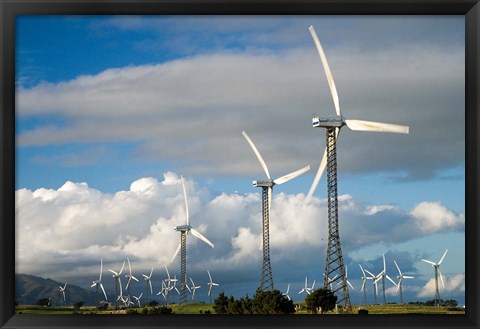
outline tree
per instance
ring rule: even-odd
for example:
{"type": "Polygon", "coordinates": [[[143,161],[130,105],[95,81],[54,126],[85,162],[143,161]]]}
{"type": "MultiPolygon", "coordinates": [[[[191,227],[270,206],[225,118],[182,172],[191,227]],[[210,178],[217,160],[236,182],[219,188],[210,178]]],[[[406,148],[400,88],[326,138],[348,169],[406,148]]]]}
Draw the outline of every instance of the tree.
{"type": "Polygon", "coordinates": [[[233,296],[230,296],[229,300],[228,298],[227,309],[227,313],[230,314],[243,314],[242,305],[240,301],[241,300],[235,300],[233,296]]]}
{"type": "Polygon", "coordinates": [[[37,299],[36,305],[42,306],[46,307],[44,306],[50,306],[51,304],[51,298],[42,298],[38,300],[37,299]]]}
{"type": "Polygon", "coordinates": [[[319,307],[321,307],[321,311],[323,314],[334,309],[337,301],[337,297],[328,289],[321,288],[314,291],[305,298],[306,307],[309,312],[316,314],[319,307]]]}
{"type": "Polygon", "coordinates": [[[213,309],[214,309],[217,314],[226,314],[227,312],[228,303],[228,299],[225,295],[223,291],[222,291],[214,301],[213,309]]]}
{"type": "Polygon", "coordinates": [[[283,295],[279,290],[267,291],[261,291],[257,289],[252,302],[252,310],[254,314],[287,314],[295,312],[295,308],[293,302],[283,295]]]}

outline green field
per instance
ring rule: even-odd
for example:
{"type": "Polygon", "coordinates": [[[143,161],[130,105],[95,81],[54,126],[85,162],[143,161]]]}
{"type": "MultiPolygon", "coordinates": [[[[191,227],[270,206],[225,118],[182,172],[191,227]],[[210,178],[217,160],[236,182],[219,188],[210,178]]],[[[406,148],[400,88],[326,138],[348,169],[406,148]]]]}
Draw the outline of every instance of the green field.
{"type": "MultiPolygon", "coordinates": [[[[428,306],[388,304],[389,305],[375,305],[353,306],[351,314],[357,314],[359,309],[367,310],[369,314],[465,314],[465,309],[461,308],[428,306]]],[[[72,307],[46,307],[30,305],[21,305],[16,307],[16,314],[90,314],[94,313],[101,314],[126,314],[126,309],[121,309],[117,310],[113,307],[107,310],[95,311],[95,307],[89,306],[80,307],[80,310],[74,311],[72,307]]],[[[190,314],[203,314],[207,311],[214,315],[213,305],[202,303],[189,303],[185,313],[190,314]]],[[[168,306],[172,309],[173,313],[178,313],[178,304],[173,304],[168,306]]],[[[130,312],[135,311],[141,315],[144,308],[130,308],[130,312]]],[[[307,314],[306,310],[300,310],[294,314],[307,314]]],[[[336,314],[336,312],[330,312],[326,314],[336,314]]],[[[302,305],[305,303],[298,303],[297,304],[302,305]]]]}

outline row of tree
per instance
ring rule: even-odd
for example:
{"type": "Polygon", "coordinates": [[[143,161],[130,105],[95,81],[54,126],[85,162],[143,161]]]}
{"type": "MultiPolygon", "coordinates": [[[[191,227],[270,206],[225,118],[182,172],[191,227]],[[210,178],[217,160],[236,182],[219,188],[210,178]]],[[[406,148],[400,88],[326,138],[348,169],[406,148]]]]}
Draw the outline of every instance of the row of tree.
{"type": "MultiPolygon", "coordinates": [[[[279,290],[267,291],[263,291],[257,290],[252,300],[247,295],[237,300],[233,296],[227,297],[222,291],[215,300],[213,307],[217,314],[290,314],[295,312],[295,304],[285,296],[279,290]]],[[[330,290],[322,288],[314,291],[306,297],[305,302],[308,313],[316,313],[319,311],[323,313],[333,310],[336,304],[337,298],[330,290]]]]}
{"type": "MultiPolygon", "coordinates": [[[[439,304],[440,306],[449,307],[454,307],[458,306],[458,302],[457,301],[452,299],[448,300],[446,300],[440,299],[439,304]]],[[[433,306],[435,306],[435,299],[433,300],[428,300],[424,302],[417,301],[415,302],[409,302],[409,304],[414,305],[433,306]]]]}

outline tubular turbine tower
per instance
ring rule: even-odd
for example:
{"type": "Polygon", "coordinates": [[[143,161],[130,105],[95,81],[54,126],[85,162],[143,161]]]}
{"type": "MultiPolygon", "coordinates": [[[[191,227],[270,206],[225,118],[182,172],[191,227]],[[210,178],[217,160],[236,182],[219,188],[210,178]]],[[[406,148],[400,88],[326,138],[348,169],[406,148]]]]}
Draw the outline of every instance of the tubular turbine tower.
{"type": "Polygon", "coordinates": [[[328,278],[337,276],[334,281],[338,281],[338,285],[332,285],[334,294],[340,290],[343,296],[338,296],[338,301],[339,305],[343,301],[345,307],[350,308],[351,306],[349,297],[348,286],[343,259],[339,233],[338,210],[337,169],[336,146],[336,142],[340,129],[346,124],[351,130],[399,133],[407,134],[409,130],[408,126],[403,126],[376,122],[356,120],[348,120],[343,117],[340,112],[339,99],[333,77],[324,52],[319,39],[313,27],[311,25],[309,29],[314,41],[323,66],[332,96],[337,116],[322,117],[314,116],[312,120],[313,127],[320,127],[326,129],[326,135],[327,143],[319,168],[306,198],[307,203],[313,194],[317,186],[321,176],[326,167],[327,171],[328,213],[328,230],[327,253],[324,277],[324,288],[328,288],[330,282],[328,278]]]}

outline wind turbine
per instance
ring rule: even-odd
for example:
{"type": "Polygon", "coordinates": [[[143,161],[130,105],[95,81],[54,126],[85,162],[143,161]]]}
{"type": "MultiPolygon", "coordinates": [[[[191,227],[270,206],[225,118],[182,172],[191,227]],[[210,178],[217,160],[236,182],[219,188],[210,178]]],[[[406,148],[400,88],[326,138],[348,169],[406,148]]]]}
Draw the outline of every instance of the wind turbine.
{"type": "MultiPolygon", "coordinates": [[[[347,283],[352,289],[353,291],[354,289],[354,288],[352,284],[348,281],[348,268],[349,267],[345,266],[345,278],[347,283]]],[[[337,283],[340,284],[340,283],[341,282],[337,283]]]]}
{"type": "Polygon", "coordinates": [[[135,300],[136,298],[138,305],[138,307],[142,307],[141,306],[140,300],[143,295],[143,291],[137,298],[137,296],[133,296],[135,300]]]}
{"type": "Polygon", "coordinates": [[[415,278],[412,276],[407,276],[403,275],[398,265],[394,259],[394,262],[396,266],[399,273],[399,274],[397,277],[399,280],[397,284],[397,290],[396,288],[397,293],[400,289],[400,303],[403,304],[403,300],[402,287],[403,279],[408,279],[415,278]]]}
{"type": "Polygon", "coordinates": [[[131,264],[129,258],[127,257],[128,264],[129,268],[129,274],[128,274],[124,276],[128,279],[127,282],[125,289],[127,289],[128,297],[130,301],[131,296],[130,291],[131,283],[132,279],[138,282],[140,281],[134,276],[132,274],[131,264]]]}
{"type": "Polygon", "coordinates": [[[373,282],[373,288],[374,300],[374,304],[378,304],[377,303],[378,285],[377,284],[378,280],[376,279],[380,278],[380,274],[376,276],[369,271],[365,269],[365,273],[366,272],[371,276],[367,279],[371,279],[373,282]]]}
{"type": "Polygon", "coordinates": [[[446,250],[441,258],[438,263],[429,260],[421,259],[422,261],[427,263],[431,265],[435,270],[435,290],[436,288],[435,295],[435,306],[440,306],[440,296],[438,286],[438,277],[440,273],[440,277],[442,284],[442,286],[445,288],[442,272],[441,272],[439,267],[440,265],[443,261],[448,251],[448,249],[446,249],[446,250]]]}
{"type": "Polygon", "coordinates": [[[362,272],[362,278],[361,276],[362,282],[362,286],[361,291],[363,291],[363,299],[364,297],[363,304],[365,305],[367,304],[366,287],[366,282],[368,279],[372,279],[371,277],[367,277],[365,273],[365,271],[361,265],[359,264],[360,267],[362,272]]]}
{"type": "Polygon", "coordinates": [[[111,269],[107,269],[114,275],[112,275],[115,280],[116,289],[116,293],[117,299],[116,301],[117,305],[118,308],[119,304],[119,297],[123,295],[121,281],[121,277],[120,277],[125,265],[125,260],[119,272],[118,273],[115,271],[111,269]]]}
{"type": "Polygon", "coordinates": [[[210,273],[208,269],[207,268],[207,272],[209,277],[209,282],[207,284],[209,288],[208,291],[208,295],[210,298],[210,304],[212,303],[211,300],[211,290],[213,286],[219,286],[219,284],[218,283],[214,283],[212,280],[211,274],[210,273]]]}
{"type": "MultiPolygon", "coordinates": [[[[330,289],[333,293],[333,283],[338,276],[339,275],[335,275],[333,278],[327,277],[328,285],[330,285],[330,289]]],[[[325,274],[323,274],[324,276],[325,278],[325,274]]]]}
{"type": "Polygon", "coordinates": [[[188,287],[186,281],[186,241],[187,233],[190,233],[197,238],[214,248],[214,244],[205,237],[191,226],[189,220],[189,214],[187,196],[183,176],[181,176],[181,180],[183,191],[185,203],[186,217],[186,224],[184,225],[177,226],[173,229],[181,233],[180,239],[180,243],[175,252],[172,258],[171,263],[175,259],[179,251],[181,250],[181,274],[180,299],[179,303],[180,303],[179,311],[184,311],[187,301],[187,297],[186,290],[188,287]]]}
{"type": "Polygon", "coordinates": [[[192,284],[192,286],[190,287],[192,294],[192,301],[194,298],[196,289],[200,288],[202,286],[196,286],[194,283],[193,279],[190,276],[190,280],[192,284]]]}
{"type": "Polygon", "coordinates": [[[398,285],[386,274],[386,264],[385,257],[383,254],[383,263],[384,267],[382,271],[378,274],[375,280],[376,281],[378,282],[381,278],[382,282],[382,286],[383,300],[383,304],[386,304],[385,287],[385,277],[389,280],[396,286],[398,285]]]}
{"type": "Polygon", "coordinates": [[[63,298],[64,306],[66,306],[66,300],[65,291],[67,284],[66,282],[65,284],[62,288],[62,286],[59,286],[60,290],[61,295],[62,293],[63,298]]]}
{"type": "Polygon", "coordinates": [[[150,289],[149,299],[147,303],[147,305],[149,301],[150,303],[151,294],[152,296],[153,292],[151,280],[153,272],[153,268],[152,266],[150,274],[148,276],[144,274],[142,274],[142,275],[147,283],[147,291],[149,286],[150,289]]]}
{"type": "MultiPolygon", "coordinates": [[[[305,284],[304,288],[301,289],[298,294],[301,294],[305,292],[305,293],[309,294],[311,293],[310,291],[311,287],[310,289],[307,285],[307,277],[305,277],[305,284]]],[[[313,285],[312,286],[313,288],[313,285]]]]}
{"type": "Polygon", "coordinates": [[[298,170],[274,180],[271,179],[267,166],[263,158],[253,142],[244,130],[242,134],[249,144],[257,157],[267,177],[265,180],[257,180],[253,181],[253,187],[262,187],[262,221],[263,243],[262,247],[263,253],[262,269],[259,289],[263,291],[272,290],[274,289],[273,278],[270,259],[269,240],[269,221],[272,197],[272,193],[274,185],[282,184],[310,170],[310,166],[306,166],[298,170]]]}
{"type": "Polygon", "coordinates": [[[107,296],[103,286],[102,280],[103,264],[103,259],[101,259],[101,265],[99,279],[97,280],[92,281],[92,283],[91,287],[96,287],[96,307],[98,310],[98,287],[100,286],[104,294],[105,298],[105,300],[107,300],[107,296]]]}
{"type": "Polygon", "coordinates": [[[285,293],[282,293],[283,296],[286,296],[289,301],[291,300],[290,296],[289,295],[290,284],[289,282],[287,289],[285,293]]]}
{"type": "Polygon", "coordinates": [[[346,119],[341,115],[338,95],[334,80],[325,54],[319,39],[312,25],[310,26],[309,30],[312,36],[322,63],[332,96],[336,113],[336,117],[329,117],[321,118],[314,116],[312,120],[313,127],[319,127],[326,128],[327,144],[316,175],[306,198],[306,203],[310,200],[326,167],[328,168],[327,173],[328,209],[328,238],[326,263],[325,270],[324,287],[326,288],[328,284],[328,277],[338,273],[341,284],[337,290],[342,290],[343,298],[339,298],[339,302],[343,299],[346,308],[351,308],[349,296],[347,280],[346,280],[340,241],[338,219],[338,201],[337,178],[336,142],[340,129],[345,125],[354,131],[370,131],[396,133],[402,133],[407,134],[410,127],[376,122],[346,119]]]}

